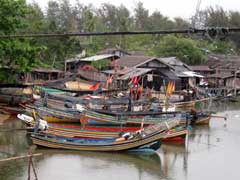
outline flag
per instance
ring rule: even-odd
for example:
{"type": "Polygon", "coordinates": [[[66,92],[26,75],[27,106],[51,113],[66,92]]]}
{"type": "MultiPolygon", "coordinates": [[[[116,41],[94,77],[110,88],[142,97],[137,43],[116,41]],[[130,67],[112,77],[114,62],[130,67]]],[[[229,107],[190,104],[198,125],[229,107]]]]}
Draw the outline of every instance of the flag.
{"type": "Polygon", "coordinates": [[[98,81],[97,83],[91,86],[90,89],[91,90],[96,91],[98,88],[99,90],[100,84],[98,81]]]}
{"type": "Polygon", "coordinates": [[[174,86],[176,86],[176,82],[174,80],[173,85],[172,93],[173,92],[174,92],[176,87],[174,86]]]}
{"type": "Polygon", "coordinates": [[[167,86],[166,95],[167,96],[169,96],[171,87],[171,82],[169,82],[167,86]]]}
{"type": "Polygon", "coordinates": [[[132,84],[134,85],[138,85],[139,82],[141,78],[139,77],[140,78],[136,77],[133,77],[132,80],[132,84]]]}
{"type": "Polygon", "coordinates": [[[176,81],[170,83],[170,85],[169,96],[173,95],[172,94],[175,90],[175,82],[176,81]]]}
{"type": "Polygon", "coordinates": [[[173,92],[175,89],[175,82],[169,82],[167,88],[166,92],[166,96],[171,96],[173,92]]]}
{"type": "Polygon", "coordinates": [[[93,90],[93,95],[97,95],[98,93],[102,91],[102,85],[103,87],[102,83],[97,83],[99,84],[97,88],[98,89],[93,90]]]}

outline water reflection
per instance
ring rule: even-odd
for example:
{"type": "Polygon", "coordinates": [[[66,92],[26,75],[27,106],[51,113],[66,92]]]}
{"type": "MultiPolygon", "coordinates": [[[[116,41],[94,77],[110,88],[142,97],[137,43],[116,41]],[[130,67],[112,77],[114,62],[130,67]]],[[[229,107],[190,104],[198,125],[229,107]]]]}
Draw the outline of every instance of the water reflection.
{"type": "Polygon", "coordinates": [[[161,157],[162,161],[162,168],[163,166],[165,176],[170,177],[173,179],[177,179],[177,175],[176,177],[177,172],[181,169],[182,171],[185,175],[187,174],[188,164],[188,153],[185,144],[168,144],[170,143],[162,145],[161,149],[159,150],[158,151],[161,157]]]}
{"type": "Polygon", "coordinates": [[[26,132],[24,131],[14,131],[14,129],[18,129],[22,127],[22,126],[21,122],[16,120],[16,117],[15,120],[10,119],[10,121],[0,128],[0,150],[1,154],[0,157],[4,157],[15,156],[25,152],[28,148],[29,146],[26,137],[26,132]]]}
{"type": "MultiPolygon", "coordinates": [[[[163,144],[156,154],[142,155],[143,154],[111,153],[77,152],[75,151],[63,151],[43,149],[37,149],[35,153],[42,152],[43,156],[34,159],[39,179],[49,180],[55,179],[62,180],[89,179],[87,180],[118,179],[133,180],[148,179],[146,180],[165,179],[189,180],[215,179],[221,180],[228,179],[239,179],[238,168],[240,157],[237,155],[240,148],[240,112],[238,103],[232,103],[226,104],[222,102],[213,102],[210,109],[207,103],[201,107],[217,112],[217,115],[223,116],[228,115],[227,126],[224,126],[224,121],[213,117],[209,125],[194,127],[190,132],[185,144],[163,144]]],[[[0,132],[0,158],[3,158],[27,153],[29,148],[25,131],[13,131],[11,132],[0,132]]],[[[0,179],[7,180],[23,180],[27,179],[27,160],[21,160],[7,163],[0,163],[0,179]]],[[[18,121],[14,120],[9,122],[2,127],[0,127],[0,131],[6,128],[18,128],[23,125],[18,121]]]]}
{"type": "MultiPolygon", "coordinates": [[[[26,132],[22,131],[6,131],[9,129],[17,129],[22,127],[21,121],[17,121],[15,117],[13,117],[7,121],[4,125],[0,127],[0,157],[1,159],[9,157],[16,156],[23,154],[27,154],[26,153],[29,147],[27,141],[26,136],[26,132]]],[[[21,161],[0,162],[0,179],[3,180],[13,180],[18,179],[19,176],[23,175],[23,173],[27,168],[27,164],[25,160],[19,160],[21,161]]]]}
{"type": "MultiPolygon", "coordinates": [[[[47,150],[43,149],[36,151],[44,153],[43,158],[36,161],[36,166],[38,170],[39,174],[39,179],[43,179],[47,180],[54,179],[67,179],[80,179],[78,178],[85,179],[126,179],[136,180],[147,179],[166,179],[163,172],[161,163],[161,159],[157,153],[144,155],[139,154],[119,153],[103,153],[87,152],[65,151],[47,150]]],[[[22,179],[26,178],[26,172],[22,179]]]]}

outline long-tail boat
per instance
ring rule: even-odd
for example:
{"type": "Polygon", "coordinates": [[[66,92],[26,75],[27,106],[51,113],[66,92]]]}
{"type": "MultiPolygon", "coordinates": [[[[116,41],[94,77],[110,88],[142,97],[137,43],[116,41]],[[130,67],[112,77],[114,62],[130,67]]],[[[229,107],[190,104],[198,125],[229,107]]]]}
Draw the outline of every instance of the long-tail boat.
{"type": "Polygon", "coordinates": [[[85,109],[80,115],[80,121],[82,125],[90,124],[105,125],[118,125],[129,124],[134,125],[141,124],[144,120],[144,124],[155,124],[165,120],[180,116],[182,112],[154,112],[150,111],[146,112],[113,112],[101,110],[95,110],[85,109]]]}
{"type": "Polygon", "coordinates": [[[160,148],[161,144],[161,140],[166,134],[170,128],[174,127],[178,124],[177,120],[173,119],[173,120],[166,122],[159,123],[149,127],[145,128],[140,132],[139,131],[122,137],[110,139],[100,139],[67,138],[59,137],[42,134],[33,133],[31,136],[32,141],[36,145],[50,148],[63,149],[74,150],[97,151],[124,151],[137,149],[139,150],[143,150],[147,149],[156,150],[160,148]]]}
{"type": "Polygon", "coordinates": [[[209,124],[211,117],[211,112],[197,112],[196,115],[192,115],[191,120],[191,125],[204,125],[209,124]]]}
{"type": "MultiPolygon", "coordinates": [[[[141,127],[131,126],[120,126],[122,127],[110,126],[105,127],[99,126],[86,126],[83,128],[79,125],[57,124],[52,124],[48,123],[47,129],[43,128],[45,129],[41,132],[50,135],[69,138],[89,138],[100,139],[115,138],[119,136],[119,133],[124,132],[133,132],[138,130],[142,128],[141,127]]],[[[175,127],[169,130],[169,131],[163,138],[164,142],[169,140],[173,141],[180,140],[184,140],[188,132],[187,128],[183,125],[179,125],[175,127]]],[[[25,122],[29,126],[33,127],[37,124],[36,123],[32,117],[20,114],[19,113],[18,118],[25,122]]]]}

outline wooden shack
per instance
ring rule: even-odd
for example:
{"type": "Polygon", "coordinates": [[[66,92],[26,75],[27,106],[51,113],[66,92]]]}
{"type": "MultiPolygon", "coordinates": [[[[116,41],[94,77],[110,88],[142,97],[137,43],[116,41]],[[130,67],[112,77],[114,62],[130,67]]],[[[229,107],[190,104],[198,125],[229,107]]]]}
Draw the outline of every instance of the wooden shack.
{"type": "Polygon", "coordinates": [[[160,61],[159,58],[148,56],[124,56],[115,61],[118,67],[119,68],[117,72],[113,71],[110,72],[114,73],[119,75],[118,80],[122,82],[121,86],[126,86],[130,82],[133,77],[139,77],[141,78],[140,83],[141,84],[146,88],[146,87],[155,89],[155,90],[159,91],[162,86],[167,85],[168,82],[173,82],[173,80],[176,84],[176,89],[182,88],[181,87],[180,79],[175,75],[174,71],[173,73],[173,68],[165,63],[160,61]]]}
{"type": "Polygon", "coordinates": [[[200,83],[200,79],[204,77],[204,76],[195,72],[191,69],[191,67],[184,63],[176,57],[163,57],[165,58],[160,58],[160,62],[161,61],[165,63],[170,66],[173,70],[177,77],[181,79],[181,89],[187,89],[192,88],[196,86],[200,83]]]}
{"type": "Polygon", "coordinates": [[[24,75],[24,77],[23,81],[26,83],[40,83],[40,84],[44,82],[45,81],[58,80],[56,79],[64,78],[64,73],[63,71],[51,68],[37,68],[31,72],[24,75]]]}

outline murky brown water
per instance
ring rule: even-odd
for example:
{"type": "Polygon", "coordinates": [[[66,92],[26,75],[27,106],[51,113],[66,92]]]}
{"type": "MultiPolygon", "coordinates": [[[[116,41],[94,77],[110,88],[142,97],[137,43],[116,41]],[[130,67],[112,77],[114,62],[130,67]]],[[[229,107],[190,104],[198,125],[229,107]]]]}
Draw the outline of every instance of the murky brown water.
{"type": "MultiPolygon", "coordinates": [[[[225,180],[227,179],[236,180],[240,179],[239,166],[240,158],[239,154],[240,148],[240,104],[233,104],[213,103],[210,110],[218,111],[217,115],[228,115],[227,126],[224,126],[223,120],[214,118],[211,121],[209,126],[201,126],[193,129],[190,134],[186,145],[165,144],[158,150],[156,154],[145,155],[121,153],[99,153],[63,151],[41,149],[37,149],[34,153],[41,152],[45,155],[34,159],[39,180],[75,180],[84,179],[91,180],[95,179],[102,180],[110,179],[117,180],[157,180],[161,179],[178,180],[200,180],[204,179],[215,180],[225,180]]],[[[12,132],[0,132],[0,157],[2,158],[26,154],[29,148],[29,144],[25,131],[16,131],[12,132]]],[[[28,160],[17,160],[6,163],[0,163],[0,180],[26,180],[28,175],[28,160]]],[[[6,128],[18,128],[22,126],[21,122],[14,119],[7,122],[4,126],[0,126],[0,131],[2,131],[6,128]]]]}

